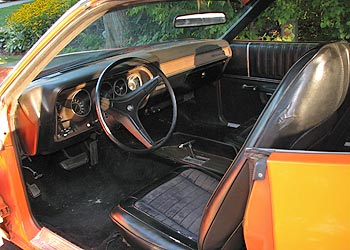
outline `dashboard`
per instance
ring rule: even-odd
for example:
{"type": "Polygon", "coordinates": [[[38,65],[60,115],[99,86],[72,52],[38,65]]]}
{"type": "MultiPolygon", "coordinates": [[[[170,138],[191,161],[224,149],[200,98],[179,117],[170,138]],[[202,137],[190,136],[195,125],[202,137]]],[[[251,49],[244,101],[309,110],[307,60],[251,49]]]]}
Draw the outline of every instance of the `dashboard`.
{"type": "MultiPolygon", "coordinates": [[[[91,133],[101,128],[96,114],[94,100],[95,88],[101,74],[106,67],[117,60],[137,57],[145,59],[153,64],[158,65],[167,77],[175,90],[186,91],[216,79],[220,76],[227,61],[231,56],[230,48],[227,42],[219,40],[210,40],[200,41],[192,41],[167,43],[135,51],[128,52],[124,54],[105,59],[64,72],[64,71],[43,77],[32,82],[20,98],[16,114],[16,127],[23,150],[27,155],[46,154],[54,152],[88,138],[91,133]]],[[[145,66],[129,67],[121,68],[117,71],[111,73],[103,79],[100,92],[101,96],[111,99],[123,96],[139,87],[154,77],[151,71],[145,66]]],[[[164,86],[160,84],[150,96],[155,96],[163,91],[164,86]]],[[[148,103],[148,97],[142,102],[141,109],[148,103]]]]}

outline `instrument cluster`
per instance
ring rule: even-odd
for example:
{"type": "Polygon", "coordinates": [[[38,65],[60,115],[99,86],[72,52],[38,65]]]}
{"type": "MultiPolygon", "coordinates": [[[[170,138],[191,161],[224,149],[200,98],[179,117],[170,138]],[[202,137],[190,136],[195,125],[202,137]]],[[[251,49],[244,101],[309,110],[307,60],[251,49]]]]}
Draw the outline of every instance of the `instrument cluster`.
{"type": "MultiPolygon", "coordinates": [[[[98,122],[96,114],[93,110],[93,100],[94,88],[97,82],[82,83],[73,88],[62,90],[56,101],[56,133],[55,140],[60,141],[94,128],[98,122]]],[[[138,67],[128,71],[112,75],[104,81],[101,90],[102,97],[113,99],[121,97],[143,85],[146,82],[153,78],[152,74],[146,67],[138,67]]],[[[147,99],[145,102],[142,106],[146,105],[147,99]]]]}
{"type": "Polygon", "coordinates": [[[113,99],[123,96],[130,92],[135,90],[146,82],[153,78],[152,74],[147,68],[143,67],[138,67],[129,71],[122,73],[113,74],[103,82],[102,87],[101,96],[113,99]]]}

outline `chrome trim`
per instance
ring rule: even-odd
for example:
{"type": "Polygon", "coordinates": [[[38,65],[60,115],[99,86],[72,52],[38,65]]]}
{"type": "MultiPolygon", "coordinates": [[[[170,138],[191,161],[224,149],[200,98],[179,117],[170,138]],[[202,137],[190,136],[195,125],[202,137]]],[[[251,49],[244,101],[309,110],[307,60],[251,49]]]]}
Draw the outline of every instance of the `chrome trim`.
{"type": "Polygon", "coordinates": [[[250,41],[247,45],[247,49],[246,53],[247,59],[246,57],[247,65],[247,76],[250,77],[250,55],[249,48],[251,43],[250,41]]]}

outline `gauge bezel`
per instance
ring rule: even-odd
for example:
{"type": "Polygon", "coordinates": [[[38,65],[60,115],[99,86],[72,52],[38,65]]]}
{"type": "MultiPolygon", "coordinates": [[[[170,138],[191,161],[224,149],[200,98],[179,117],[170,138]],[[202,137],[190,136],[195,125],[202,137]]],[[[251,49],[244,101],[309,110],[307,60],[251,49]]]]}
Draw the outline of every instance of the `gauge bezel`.
{"type": "Polygon", "coordinates": [[[89,91],[88,91],[84,89],[80,89],[75,92],[74,93],[71,100],[71,109],[74,114],[75,115],[79,117],[85,117],[89,115],[91,111],[92,105],[92,99],[90,94],[89,91]],[[74,99],[79,93],[84,93],[84,95],[86,95],[89,105],[88,106],[88,111],[84,112],[84,114],[79,114],[75,112],[73,108],[74,99]]]}
{"type": "Polygon", "coordinates": [[[127,94],[128,92],[128,85],[126,79],[122,78],[124,77],[120,77],[116,79],[113,84],[113,91],[116,96],[121,97],[127,94]],[[123,93],[118,94],[116,90],[117,82],[119,87],[119,83],[122,83],[125,90],[123,93]]]}

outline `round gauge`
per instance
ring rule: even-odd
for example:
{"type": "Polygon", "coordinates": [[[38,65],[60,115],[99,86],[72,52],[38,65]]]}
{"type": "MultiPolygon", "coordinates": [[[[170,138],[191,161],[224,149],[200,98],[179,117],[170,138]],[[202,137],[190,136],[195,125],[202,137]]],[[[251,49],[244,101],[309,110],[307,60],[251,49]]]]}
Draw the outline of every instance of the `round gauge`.
{"type": "Polygon", "coordinates": [[[114,93],[118,96],[124,96],[127,92],[127,86],[126,81],[122,78],[119,79],[114,82],[114,93]]]}
{"type": "Polygon", "coordinates": [[[91,99],[90,95],[88,91],[81,89],[83,90],[78,90],[74,95],[72,99],[71,106],[71,108],[74,114],[75,114],[78,116],[83,117],[88,115],[91,109],[91,99]]]}
{"type": "Polygon", "coordinates": [[[133,91],[142,85],[142,83],[141,76],[138,74],[131,74],[128,78],[128,88],[132,91],[133,91]]]}

